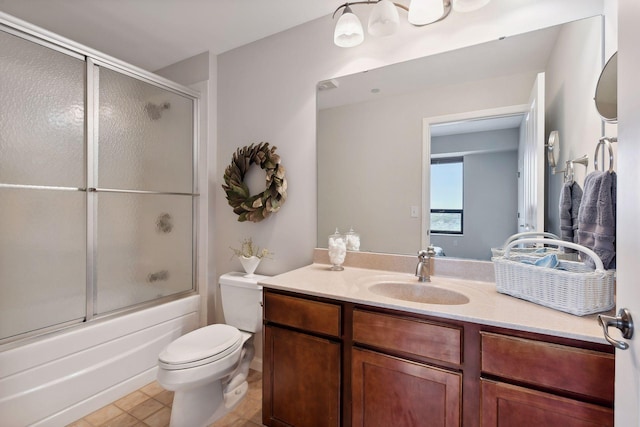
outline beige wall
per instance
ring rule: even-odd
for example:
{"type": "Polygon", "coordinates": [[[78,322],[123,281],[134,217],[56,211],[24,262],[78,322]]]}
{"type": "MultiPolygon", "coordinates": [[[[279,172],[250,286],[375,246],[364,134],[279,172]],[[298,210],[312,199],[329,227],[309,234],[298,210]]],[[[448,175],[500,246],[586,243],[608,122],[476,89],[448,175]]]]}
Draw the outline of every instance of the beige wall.
{"type": "MultiPolygon", "coordinates": [[[[585,154],[589,156],[588,169],[579,164],[574,165],[575,181],[582,187],[587,173],[593,171],[593,159],[595,147],[602,134],[602,122],[597,112],[593,98],[599,74],[604,64],[602,52],[584,48],[584,46],[603,46],[602,33],[603,19],[592,19],[584,21],[579,21],[563,27],[547,65],[545,101],[546,105],[545,130],[545,138],[553,130],[558,130],[560,137],[560,150],[557,162],[557,171],[565,169],[565,161],[578,158],[585,154]]],[[[552,174],[548,167],[546,173],[547,215],[545,229],[560,236],[559,211],[559,198],[563,183],[563,173],[552,174]]]]}

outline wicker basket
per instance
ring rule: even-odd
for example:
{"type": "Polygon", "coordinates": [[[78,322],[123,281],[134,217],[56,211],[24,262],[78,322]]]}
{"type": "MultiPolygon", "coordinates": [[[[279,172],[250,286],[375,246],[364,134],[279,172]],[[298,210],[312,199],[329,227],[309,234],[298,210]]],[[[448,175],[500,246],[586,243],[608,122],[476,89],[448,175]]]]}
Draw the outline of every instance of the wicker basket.
{"type": "Polygon", "coordinates": [[[615,306],[614,293],[614,271],[605,271],[601,259],[588,248],[573,243],[550,239],[524,239],[511,242],[506,246],[504,255],[492,258],[495,267],[496,287],[498,292],[503,293],[555,309],[580,316],[609,310],[615,306]],[[596,266],[595,270],[588,267],[581,262],[559,260],[560,269],[537,266],[520,262],[524,260],[535,261],[540,257],[511,253],[511,247],[521,243],[527,244],[536,243],[543,243],[572,248],[584,253],[594,259],[596,266]]]}
{"type": "MultiPolygon", "coordinates": [[[[557,248],[545,247],[526,247],[522,248],[516,247],[511,247],[511,254],[526,255],[536,257],[542,257],[554,252],[559,260],[578,261],[578,255],[576,252],[566,253],[557,248]]],[[[491,248],[492,257],[504,256],[505,248],[513,241],[528,237],[539,236],[550,237],[548,238],[559,240],[558,236],[554,234],[546,232],[524,232],[522,233],[514,234],[507,239],[501,248],[491,248]]],[[[521,245],[521,242],[516,243],[521,245]]]]}

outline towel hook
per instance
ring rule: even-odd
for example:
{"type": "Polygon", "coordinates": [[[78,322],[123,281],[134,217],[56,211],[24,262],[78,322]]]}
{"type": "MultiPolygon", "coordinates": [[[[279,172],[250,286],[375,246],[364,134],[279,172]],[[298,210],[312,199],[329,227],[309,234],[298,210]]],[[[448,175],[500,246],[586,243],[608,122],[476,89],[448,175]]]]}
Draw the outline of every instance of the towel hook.
{"type": "Polygon", "coordinates": [[[574,178],[574,164],[576,163],[584,165],[586,167],[588,167],[588,156],[586,154],[578,158],[572,160],[568,160],[565,162],[566,166],[564,172],[564,176],[565,182],[573,182],[574,178]]]}
{"type": "MultiPolygon", "coordinates": [[[[597,172],[598,168],[598,152],[601,146],[603,145],[607,147],[609,154],[609,167],[608,172],[611,173],[615,170],[613,169],[614,163],[614,157],[611,142],[616,142],[618,138],[612,137],[601,137],[596,147],[594,157],[594,168],[597,172]]],[[[603,172],[604,170],[604,160],[603,162],[603,172]]]]}
{"type": "Polygon", "coordinates": [[[574,179],[574,165],[572,160],[567,160],[565,163],[564,177],[564,181],[566,182],[573,183],[574,179]]]}

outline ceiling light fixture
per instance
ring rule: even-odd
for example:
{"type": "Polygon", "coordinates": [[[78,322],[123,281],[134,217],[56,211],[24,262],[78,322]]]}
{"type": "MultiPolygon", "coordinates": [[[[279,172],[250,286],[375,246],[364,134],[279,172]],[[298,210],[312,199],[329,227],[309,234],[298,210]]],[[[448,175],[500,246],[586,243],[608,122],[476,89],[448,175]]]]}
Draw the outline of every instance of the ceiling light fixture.
{"type": "Polygon", "coordinates": [[[390,0],[365,0],[361,1],[348,2],[341,5],[333,12],[334,19],[337,12],[344,9],[338,20],[334,32],[334,43],[341,47],[354,47],[364,42],[364,32],[361,22],[353,12],[351,6],[364,4],[373,6],[368,21],[367,31],[370,35],[378,37],[387,36],[396,32],[399,26],[399,14],[397,9],[402,9],[408,13],[408,22],[415,26],[422,26],[434,23],[442,20],[448,16],[452,9],[458,12],[471,12],[484,6],[491,0],[411,0],[408,7],[390,0]]]}
{"type": "Polygon", "coordinates": [[[351,47],[356,46],[362,43],[364,39],[363,29],[359,19],[352,11],[348,3],[346,3],[344,10],[337,22],[334,34],[334,42],[337,46],[344,47],[351,47]]]}

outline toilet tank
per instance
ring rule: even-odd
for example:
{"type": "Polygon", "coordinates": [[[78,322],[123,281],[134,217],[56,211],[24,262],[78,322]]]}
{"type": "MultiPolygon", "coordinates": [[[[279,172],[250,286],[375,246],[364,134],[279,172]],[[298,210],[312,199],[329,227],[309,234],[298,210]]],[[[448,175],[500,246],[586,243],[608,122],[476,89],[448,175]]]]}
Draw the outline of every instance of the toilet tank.
{"type": "Polygon", "coordinates": [[[222,274],[219,280],[221,292],[222,305],[226,324],[233,326],[243,331],[253,333],[260,331],[262,328],[262,286],[258,286],[258,281],[268,276],[254,275],[247,277],[246,273],[234,272],[222,274]]]}

